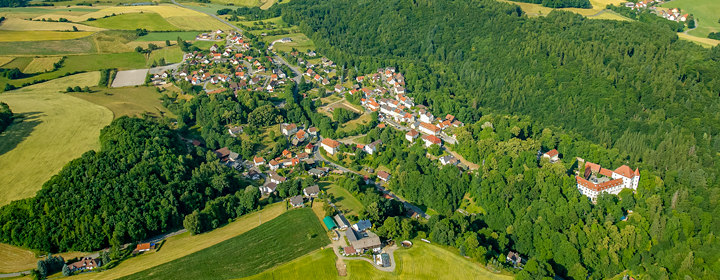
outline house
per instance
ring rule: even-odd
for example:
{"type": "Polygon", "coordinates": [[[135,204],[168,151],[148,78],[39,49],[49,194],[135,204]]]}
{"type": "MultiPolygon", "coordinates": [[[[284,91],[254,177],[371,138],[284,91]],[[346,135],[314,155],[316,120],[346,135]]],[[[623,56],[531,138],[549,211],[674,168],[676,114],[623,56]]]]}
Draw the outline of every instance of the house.
{"type": "Polygon", "coordinates": [[[321,177],[325,175],[326,172],[322,170],[314,168],[313,168],[308,171],[308,173],[312,176],[317,177],[321,177]]]}
{"type": "Polygon", "coordinates": [[[447,156],[440,157],[439,160],[442,165],[452,164],[453,165],[458,165],[459,161],[451,155],[447,155],[447,156]]]}
{"type": "Polygon", "coordinates": [[[436,135],[440,133],[441,131],[441,129],[436,126],[425,122],[421,122],[419,125],[419,128],[420,132],[431,135],[436,135]]]}
{"type": "Polygon", "coordinates": [[[277,170],[280,166],[280,164],[274,159],[273,159],[269,161],[268,166],[269,166],[271,170],[277,170]]]}
{"type": "Polygon", "coordinates": [[[303,189],[303,194],[308,197],[313,197],[317,196],[320,191],[319,187],[318,185],[314,185],[303,189]]]}
{"type": "Polygon", "coordinates": [[[313,78],[315,81],[320,82],[324,79],[320,76],[321,75],[315,74],[315,76],[313,78]]]}
{"type": "Polygon", "coordinates": [[[321,83],[323,84],[321,85],[329,85],[330,83],[331,82],[327,79],[323,79],[321,83]]]}
{"type": "Polygon", "coordinates": [[[286,149],[282,151],[282,156],[286,158],[291,158],[292,156],[292,152],[291,152],[286,149]]]}
{"type": "Polygon", "coordinates": [[[276,184],[280,184],[286,181],[287,180],[286,178],[279,175],[275,172],[274,171],[270,171],[269,173],[268,171],[270,181],[276,184]]]}
{"type": "Polygon", "coordinates": [[[143,252],[156,249],[155,248],[155,243],[143,243],[137,245],[135,251],[134,249],[133,253],[143,252]]]}
{"type": "Polygon", "coordinates": [[[292,41],[292,39],[288,37],[285,37],[281,39],[280,42],[285,43],[293,42],[292,41]]]}
{"type": "Polygon", "coordinates": [[[231,151],[229,155],[228,154],[228,159],[231,161],[235,162],[236,161],[240,158],[239,154],[231,151]]]}
{"type": "Polygon", "coordinates": [[[396,86],[394,89],[395,93],[397,94],[401,94],[405,93],[405,88],[401,86],[396,86]]]}
{"type": "Polygon", "coordinates": [[[442,143],[441,139],[433,135],[424,135],[422,138],[422,139],[425,143],[425,147],[429,147],[433,145],[441,145],[442,143]]]}
{"type": "Polygon", "coordinates": [[[307,153],[301,153],[297,155],[297,159],[302,161],[303,160],[304,160],[309,158],[309,154],[307,153]]]}
{"type": "Polygon", "coordinates": [[[255,157],[253,158],[254,166],[258,166],[266,164],[265,163],[265,162],[264,158],[260,157],[255,157]]]}
{"type": "Polygon", "coordinates": [[[357,253],[356,249],[353,246],[343,247],[343,254],[347,256],[349,256],[356,255],[357,253]]]}
{"type": "Polygon", "coordinates": [[[224,147],[215,151],[214,151],[218,158],[221,159],[227,158],[229,156],[231,152],[228,148],[229,147],[224,147]]]}
{"type": "Polygon", "coordinates": [[[371,155],[375,152],[377,151],[378,146],[382,145],[382,141],[379,139],[369,144],[364,146],[364,151],[371,155]]]}
{"type": "Polygon", "coordinates": [[[557,162],[559,159],[559,154],[557,150],[555,149],[553,149],[543,154],[542,156],[549,159],[551,163],[557,162]]]}
{"type": "Polygon", "coordinates": [[[344,87],[342,85],[338,84],[334,87],[335,92],[339,93],[343,91],[344,89],[344,87]]]}
{"type": "Polygon", "coordinates": [[[233,127],[228,130],[231,136],[235,137],[240,133],[243,131],[243,127],[233,127]]]}
{"type": "Polygon", "coordinates": [[[297,132],[298,130],[297,126],[294,124],[288,124],[282,123],[281,126],[282,133],[287,136],[288,136],[297,132]]]}
{"type": "Polygon", "coordinates": [[[266,184],[260,187],[260,191],[265,194],[269,194],[275,192],[276,188],[277,188],[277,184],[272,182],[267,182],[266,184]]]}
{"type": "Polygon", "coordinates": [[[378,171],[377,176],[379,179],[385,182],[388,182],[390,178],[391,175],[389,173],[382,171],[378,171]]]}
{"type": "Polygon", "coordinates": [[[318,131],[316,127],[309,127],[307,131],[312,137],[316,137],[318,131]]]}
{"type": "Polygon", "coordinates": [[[517,252],[510,251],[507,256],[506,259],[507,262],[511,263],[516,266],[523,263],[523,259],[522,258],[517,252]]]}
{"type": "Polygon", "coordinates": [[[219,48],[220,47],[216,44],[215,44],[211,46],[209,50],[211,51],[209,52],[216,52],[219,48]]]}
{"type": "Polygon", "coordinates": [[[304,203],[303,198],[301,195],[298,195],[291,198],[290,199],[290,205],[295,208],[302,207],[304,207],[304,203]]]}
{"type": "MultiPolygon", "coordinates": [[[[360,252],[367,250],[379,251],[382,244],[379,237],[375,234],[369,233],[367,237],[361,238],[355,241],[350,242],[355,249],[360,252]]],[[[347,230],[346,233],[355,230],[347,230]]],[[[350,240],[350,238],[347,239],[350,240]]]]}
{"type": "Polygon", "coordinates": [[[68,264],[68,268],[73,272],[88,270],[91,270],[98,267],[102,265],[101,260],[99,259],[94,259],[89,257],[85,257],[80,260],[69,265],[68,264]]]}
{"type": "Polygon", "coordinates": [[[581,170],[580,174],[575,176],[578,189],[581,193],[589,198],[592,202],[596,201],[597,196],[603,193],[608,193],[616,195],[624,189],[636,190],[638,186],[640,178],[639,168],[633,171],[629,166],[623,165],[613,171],[602,168],[600,165],[589,162],[585,162],[584,174],[581,170]]]}
{"type": "Polygon", "coordinates": [[[413,142],[419,135],[419,133],[415,130],[413,129],[406,133],[405,137],[408,141],[413,142]]]}
{"type": "Polygon", "coordinates": [[[307,56],[311,57],[315,57],[317,55],[316,52],[315,52],[311,50],[311,52],[310,50],[307,54],[307,56]]]}
{"type": "Polygon", "coordinates": [[[302,142],[306,140],[307,138],[307,133],[303,130],[299,130],[295,135],[298,141],[302,142]]]}
{"type": "Polygon", "coordinates": [[[361,220],[357,223],[352,225],[353,229],[358,232],[362,232],[368,229],[372,228],[372,223],[368,220],[361,220]]]}
{"type": "Polygon", "coordinates": [[[321,143],[321,145],[326,152],[332,155],[334,155],[337,151],[337,149],[340,145],[341,144],[337,141],[327,138],[325,138],[321,143]]]}
{"type": "Polygon", "coordinates": [[[308,153],[312,153],[314,148],[314,146],[310,143],[306,145],[305,148],[305,152],[308,153]]]}
{"type": "Polygon", "coordinates": [[[347,230],[350,224],[346,218],[342,214],[338,214],[333,217],[336,224],[340,230],[347,230]]]}
{"type": "Polygon", "coordinates": [[[434,117],[430,112],[427,112],[423,110],[420,110],[420,121],[428,124],[433,122],[435,118],[434,117]]]}
{"type": "Polygon", "coordinates": [[[256,170],[250,170],[244,174],[244,177],[248,179],[255,180],[259,180],[261,176],[256,170]]]}

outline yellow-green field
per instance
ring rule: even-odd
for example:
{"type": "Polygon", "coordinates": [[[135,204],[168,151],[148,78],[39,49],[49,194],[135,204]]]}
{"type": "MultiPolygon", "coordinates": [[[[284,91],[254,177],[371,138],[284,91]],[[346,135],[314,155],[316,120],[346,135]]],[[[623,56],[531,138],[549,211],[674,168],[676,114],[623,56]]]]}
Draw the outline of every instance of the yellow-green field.
{"type": "MultiPolygon", "coordinates": [[[[62,5],[53,6],[33,7],[0,8],[0,16],[8,18],[19,18],[23,19],[32,18],[43,15],[51,15],[56,14],[69,16],[78,16],[99,10],[100,8],[96,7],[80,6],[72,6],[72,3],[68,3],[71,1],[63,1],[62,5]]],[[[84,0],[80,0],[87,3],[88,1],[84,0]]]]}
{"type": "Polygon", "coordinates": [[[58,62],[63,58],[59,57],[42,57],[40,58],[34,58],[30,64],[26,66],[23,72],[28,74],[37,73],[48,71],[53,69],[53,64],[58,62]]]}
{"type": "Polygon", "coordinates": [[[24,116],[21,123],[13,124],[0,135],[0,184],[0,205],[5,205],[11,201],[34,196],[44,183],[72,159],[76,158],[89,150],[99,148],[99,131],[112,121],[112,112],[104,107],[61,93],[67,86],[96,86],[99,80],[99,72],[91,72],[66,77],[0,94],[0,101],[7,103],[14,112],[24,116]]]}
{"type": "Polygon", "coordinates": [[[199,15],[193,16],[175,16],[166,18],[167,21],[180,29],[185,30],[214,30],[221,29],[225,30],[230,29],[230,27],[212,17],[199,13],[199,15]]]}
{"type": "MultiPolygon", "coordinates": [[[[9,245],[0,243],[0,273],[9,273],[29,270],[37,268],[37,262],[41,258],[36,258],[33,252],[9,245]]],[[[68,253],[57,254],[61,256],[66,260],[86,255],[86,253],[78,252],[68,252],[68,253]]]]}
{"type": "Polygon", "coordinates": [[[110,109],[116,119],[122,116],[140,116],[145,113],[158,117],[167,116],[174,118],[176,116],[162,106],[160,100],[161,94],[156,91],[154,87],[132,87],[105,89],[94,88],[92,93],[80,92],[82,93],[70,93],[70,95],[83,99],[90,102],[110,109]]]}
{"type": "Polygon", "coordinates": [[[355,129],[359,125],[364,125],[368,123],[372,120],[372,117],[368,114],[362,114],[361,116],[344,124],[341,124],[339,129],[337,130],[340,131],[351,131],[355,129]]]}
{"type": "Polygon", "coordinates": [[[416,239],[412,248],[406,249],[402,248],[395,251],[394,256],[397,265],[394,272],[384,272],[377,269],[367,262],[359,260],[342,260],[346,263],[347,277],[339,277],[335,265],[336,256],[331,249],[320,250],[259,274],[243,279],[364,279],[456,279],[460,280],[469,279],[489,280],[498,279],[513,279],[513,276],[496,274],[489,272],[480,265],[435,245],[426,244],[416,239]]]}
{"type": "MultiPolygon", "coordinates": [[[[149,56],[147,65],[150,66],[153,61],[158,61],[163,57],[167,63],[177,63],[182,61],[183,53],[181,49],[177,46],[172,46],[170,47],[165,47],[161,49],[153,51],[149,56]]],[[[155,44],[159,46],[160,44],[155,44]]]]}
{"type": "Polygon", "coordinates": [[[255,7],[263,5],[266,2],[270,0],[213,0],[212,2],[216,4],[232,4],[236,6],[240,6],[255,7]]]}
{"type": "Polygon", "coordinates": [[[677,33],[678,37],[681,39],[692,41],[704,47],[709,48],[720,44],[720,40],[716,40],[708,38],[703,38],[685,34],[683,33],[677,33]]]}
{"type": "Polygon", "coordinates": [[[706,38],[709,33],[714,32],[720,32],[720,22],[717,21],[720,19],[720,1],[714,0],[676,0],[662,5],[660,6],[664,8],[680,8],[682,14],[688,13],[693,15],[698,25],[696,29],[688,32],[691,35],[702,38],[706,38]]]}
{"type": "Polygon", "coordinates": [[[0,24],[0,30],[17,31],[61,31],[72,30],[74,25],[78,30],[83,31],[98,31],[105,30],[101,28],[75,23],[51,22],[33,21],[16,18],[8,18],[0,24]]]}
{"type": "Polygon", "coordinates": [[[630,21],[632,20],[616,13],[609,11],[608,11],[599,15],[591,17],[587,17],[590,19],[604,19],[613,20],[626,21],[630,21]]]}
{"type": "Polygon", "coordinates": [[[0,30],[0,42],[34,41],[44,41],[67,40],[75,39],[80,38],[91,35],[94,32],[71,32],[49,31],[12,31],[0,30]]]}
{"type": "Polygon", "coordinates": [[[148,269],[174,260],[209,247],[246,232],[260,225],[260,217],[263,223],[270,221],[286,211],[284,203],[276,203],[258,212],[248,214],[229,224],[206,233],[192,236],[188,232],[168,238],[159,251],[143,254],[138,256],[124,261],[114,268],[100,273],[87,273],[74,276],[68,279],[115,279],[148,269]]]}
{"type": "Polygon", "coordinates": [[[13,57],[1,56],[0,59],[0,67],[1,67],[6,64],[10,62],[15,58],[13,57]]]}
{"type": "Polygon", "coordinates": [[[260,7],[261,9],[266,10],[270,8],[276,1],[277,0],[261,0],[259,1],[263,3],[260,7]]]}
{"type": "Polygon", "coordinates": [[[142,29],[146,29],[150,31],[174,31],[179,29],[167,21],[160,15],[156,13],[146,12],[142,13],[131,13],[118,15],[105,18],[101,18],[94,21],[88,21],[84,23],[91,26],[109,29],[131,30],[142,29]]]}
{"type": "MultiPolygon", "coordinates": [[[[562,8],[558,10],[570,11],[576,13],[586,16],[594,15],[601,11],[605,9],[608,4],[612,4],[619,5],[628,1],[622,0],[589,0],[593,7],[591,9],[569,8],[562,8]]],[[[545,7],[540,4],[536,4],[520,2],[515,2],[507,0],[497,0],[500,1],[505,2],[513,4],[520,6],[522,10],[530,16],[544,16],[550,13],[554,8],[545,7]]]]}

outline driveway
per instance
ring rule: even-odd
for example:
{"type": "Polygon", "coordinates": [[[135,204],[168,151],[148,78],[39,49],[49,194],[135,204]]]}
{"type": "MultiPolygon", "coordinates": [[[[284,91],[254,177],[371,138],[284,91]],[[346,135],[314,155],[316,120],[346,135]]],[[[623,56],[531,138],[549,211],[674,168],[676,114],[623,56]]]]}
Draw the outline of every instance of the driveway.
{"type": "MultiPolygon", "coordinates": [[[[388,267],[384,267],[378,266],[373,260],[362,257],[347,257],[343,256],[338,252],[348,245],[345,242],[345,232],[343,231],[336,230],[340,235],[337,241],[333,241],[330,245],[338,258],[338,260],[358,260],[365,261],[369,263],[374,267],[379,270],[387,272],[391,272],[395,270],[396,266],[396,261],[394,257],[394,251],[398,248],[396,244],[391,246],[387,246],[381,251],[388,254],[392,264],[388,267]]],[[[341,263],[344,265],[344,262],[341,263]]]]}

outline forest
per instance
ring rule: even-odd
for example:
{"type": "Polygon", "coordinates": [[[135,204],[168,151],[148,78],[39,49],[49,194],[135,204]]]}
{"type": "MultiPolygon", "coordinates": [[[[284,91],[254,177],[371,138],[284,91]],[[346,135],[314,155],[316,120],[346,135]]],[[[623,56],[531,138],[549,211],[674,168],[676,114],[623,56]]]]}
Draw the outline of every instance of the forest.
{"type": "Polygon", "coordinates": [[[208,215],[208,228],[227,222],[228,218],[233,218],[256,209],[257,196],[243,191],[247,184],[235,177],[237,173],[219,163],[214,153],[197,148],[189,153],[186,146],[172,130],[153,121],[134,118],[121,117],[102,130],[100,136],[101,149],[97,152],[91,150],[69,163],[56,175],[46,182],[34,197],[16,201],[0,208],[0,242],[50,252],[82,251],[87,252],[112,246],[111,254],[127,242],[135,242],[166,231],[183,227],[184,216],[198,210],[208,215]],[[220,198],[230,196],[227,200],[236,202],[231,213],[219,213],[203,209],[214,203],[226,205],[220,198]]]}
{"type": "Polygon", "coordinates": [[[13,120],[13,113],[10,108],[9,105],[3,102],[0,102],[0,133],[2,133],[8,126],[12,124],[13,120]]]}
{"type": "MultiPolygon", "coordinates": [[[[677,38],[678,27],[648,19],[635,22],[590,20],[574,13],[555,11],[544,17],[530,18],[516,5],[486,0],[447,1],[405,0],[356,2],[345,0],[299,0],[264,11],[239,8],[237,14],[268,16],[281,13],[284,21],[298,26],[316,44],[318,51],[345,68],[357,68],[359,73],[371,73],[378,67],[395,66],[405,74],[409,95],[438,115],[452,114],[470,126],[456,133],[463,144],[455,148],[472,162],[485,162],[480,181],[471,180],[467,189],[488,214],[475,217],[473,222],[446,211],[430,226],[433,240],[460,248],[483,258],[512,250],[531,257],[531,267],[517,274],[523,280],[555,275],[578,279],[611,277],[627,269],[653,279],[716,278],[720,271],[716,237],[719,230],[717,199],[719,182],[720,122],[718,94],[720,90],[720,46],[707,49],[677,38]],[[641,188],[635,193],[606,197],[594,205],[578,194],[572,175],[575,156],[615,168],[624,163],[641,169],[641,188]],[[560,165],[532,166],[538,149],[557,149],[570,161],[560,165]],[[482,128],[488,115],[511,113],[522,117],[521,121],[497,120],[514,124],[482,128]],[[480,254],[477,244],[484,244],[480,254]]],[[[414,200],[423,201],[428,194],[419,195],[424,190],[409,190],[418,196],[414,200]]],[[[452,200],[447,209],[454,211],[452,200]]]]}

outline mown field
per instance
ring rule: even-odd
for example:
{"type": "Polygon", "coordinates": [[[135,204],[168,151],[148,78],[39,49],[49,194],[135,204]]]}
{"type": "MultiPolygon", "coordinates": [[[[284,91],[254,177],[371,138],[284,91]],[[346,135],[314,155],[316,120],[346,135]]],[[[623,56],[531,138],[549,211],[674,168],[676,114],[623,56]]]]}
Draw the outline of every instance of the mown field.
{"type": "Polygon", "coordinates": [[[160,14],[145,12],[143,13],[132,13],[113,16],[106,18],[100,18],[94,21],[86,21],[85,24],[101,28],[112,29],[130,30],[141,29],[146,29],[150,31],[169,31],[180,30],[168,22],[160,14]]]}
{"type": "Polygon", "coordinates": [[[350,211],[345,214],[350,215],[358,215],[363,208],[361,202],[345,189],[337,185],[330,182],[322,182],[318,184],[322,190],[334,195],[335,203],[342,211],[348,210],[350,211]]]}
{"type": "MultiPolygon", "coordinates": [[[[210,6],[220,6],[229,4],[233,4],[233,6],[258,7],[257,6],[263,5],[267,0],[211,0],[212,4],[205,4],[203,5],[210,6]]],[[[200,6],[197,4],[204,4],[202,3],[192,3],[190,4],[196,6],[194,5],[200,6]]],[[[187,1],[180,1],[183,2],[189,2],[187,1]]],[[[183,3],[184,6],[187,3],[183,3]]]]}
{"type": "Polygon", "coordinates": [[[176,43],[178,36],[184,40],[189,41],[194,40],[198,32],[152,32],[147,35],[139,37],[136,41],[142,42],[161,41],[170,40],[174,44],[176,43]]]}
{"type": "Polygon", "coordinates": [[[31,57],[17,57],[3,65],[3,68],[7,69],[11,69],[16,68],[22,71],[31,63],[32,63],[33,58],[31,57]]]}
{"type": "Polygon", "coordinates": [[[339,277],[335,264],[336,255],[334,253],[332,248],[327,248],[309,254],[292,261],[288,263],[271,269],[259,274],[241,279],[248,280],[279,279],[334,279],[339,277]]]}
{"type": "MultiPolygon", "coordinates": [[[[116,267],[112,269],[98,273],[89,273],[73,276],[72,280],[83,279],[116,279],[139,272],[143,272],[152,268],[192,254],[247,232],[260,226],[260,217],[263,223],[268,223],[270,222],[285,212],[285,203],[276,203],[262,210],[242,216],[233,222],[209,232],[198,235],[191,235],[188,232],[167,238],[160,251],[140,255],[136,257],[125,260],[116,267]]],[[[191,279],[186,277],[181,277],[181,279],[191,279]]]]}
{"type": "Polygon", "coordinates": [[[156,50],[151,53],[147,61],[146,65],[150,66],[153,61],[158,61],[163,57],[167,63],[177,63],[182,61],[183,54],[184,54],[180,48],[176,46],[171,47],[166,47],[162,49],[156,50]]]}
{"type": "Polygon", "coordinates": [[[149,87],[143,86],[141,87],[109,88],[94,88],[92,93],[81,92],[79,93],[70,93],[70,95],[110,109],[113,113],[115,119],[124,116],[137,116],[141,117],[144,113],[157,117],[168,116],[174,119],[175,115],[162,106],[160,99],[162,95],[156,91],[154,87],[149,87]]]}
{"type": "MultiPolygon", "coordinates": [[[[622,0],[590,0],[591,5],[594,6],[590,9],[572,8],[562,8],[558,10],[562,10],[569,11],[580,14],[584,16],[592,16],[605,9],[608,4],[612,4],[619,5],[628,1],[622,0]]],[[[545,7],[540,4],[534,4],[530,3],[518,2],[507,0],[497,0],[500,1],[510,3],[520,6],[524,12],[531,16],[544,16],[550,13],[554,8],[545,7]]]]}
{"type": "Polygon", "coordinates": [[[63,57],[40,57],[38,58],[34,58],[31,63],[26,66],[22,72],[30,74],[34,73],[38,73],[52,70],[54,64],[60,61],[63,57]]]}
{"type": "Polygon", "coordinates": [[[21,42],[17,41],[13,42],[0,42],[0,55],[53,55],[76,54],[83,54],[95,52],[95,46],[93,40],[90,36],[71,40],[47,41],[25,41],[21,42]]]}
{"type": "Polygon", "coordinates": [[[104,107],[61,93],[67,86],[96,86],[99,80],[99,72],[92,72],[67,77],[0,94],[0,101],[9,104],[13,111],[24,116],[21,123],[11,125],[0,137],[0,187],[0,205],[5,205],[11,201],[33,196],[50,177],[55,174],[70,160],[78,157],[89,150],[99,148],[98,138],[100,130],[112,121],[112,112],[104,107]]]}
{"type": "Polygon", "coordinates": [[[589,17],[587,18],[594,19],[604,19],[613,20],[626,21],[630,21],[632,20],[614,12],[608,11],[599,15],[591,17],[589,17]]]}
{"type": "Polygon", "coordinates": [[[177,28],[173,30],[206,30],[227,29],[228,26],[213,18],[200,12],[170,4],[163,4],[156,6],[119,6],[106,8],[101,10],[74,18],[70,17],[68,19],[74,21],[84,21],[91,17],[98,19],[102,18],[107,15],[117,14],[150,13],[156,13],[177,28]]]}
{"type": "MultiPolygon", "coordinates": [[[[77,16],[97,11],[102,8],[83,6],[71,6],[75,4],[70,1],[63,1],[64,6],[60,5],[56,6],[34,7],[0,8],[0,16],[3,16],[7,18],[20,18],[25,19],[38,17],[38,19],[44,18],[48,19],[53,18],[53,15],[73,16],[77,16]],[[70,5],[70,7],[66,6],[70,5]]],[[[82,1],[89,2],[86,0],[80,0],[82,1]]]]}
{"type": "Polygon", "coordinates": [[[279,51],[290,52],[294,48],[300,51],[305,52],[309,49],[314,51],[315,47],[314,42],[301,33],[290,34],[273,36],[268,36],[263,39],[268,43],[284,38],[291,38],[293,42],[287,43],[275,43],[273,47],[275,51],[279,51]]]}
{"type": "Polygon", "coordinates": [[[0,24],[0,30],[17,31],[64,31],[73,30],[73,26],[82,31],[99,31],[104,30],[101,28],[75,23],[51,22],[33,21],[16,18],[8,18],[0,24]]]}
{"type": "MultiPolygon", "coordinates": [[[[0,273],[10,273],[29,270],[37,268],[37,262],[41,258],[36,258],[33,252],[9,245],[0,243],[0,273]]],[[[86,253],[78,252],[71,252],[58,254],[67,260],[77,257],[86,255],[86,253]]]]}
{"type": "Polygon", "coordinates": [[[696,29],[688,32],[688,34],[702,38],[706,38],[709,33],[714,32],[720,32],[720,23],[718,22],[720,19],[720,1],[714,0],[676,0],[671,2],[659,5],[664,8],[680,8],[682,14],[688,13],[694,16],[698,25],[696,29]]]}
{"type": "Polygon", "coordinates": [[[122,279],[225,279],[250,276],[297,258],[328,244],[329,240],[322,225],[310,208],[303,208],[289,211],[270,221],[239,236],[230,239],[211,247],[159,266],[122,278],[122,279]]]}

